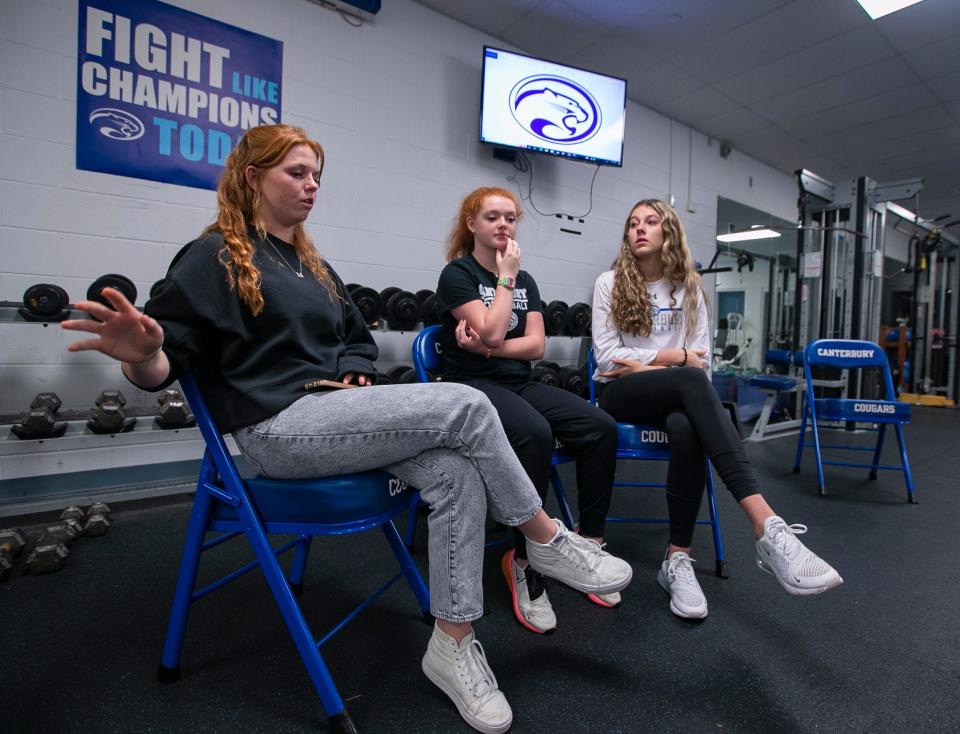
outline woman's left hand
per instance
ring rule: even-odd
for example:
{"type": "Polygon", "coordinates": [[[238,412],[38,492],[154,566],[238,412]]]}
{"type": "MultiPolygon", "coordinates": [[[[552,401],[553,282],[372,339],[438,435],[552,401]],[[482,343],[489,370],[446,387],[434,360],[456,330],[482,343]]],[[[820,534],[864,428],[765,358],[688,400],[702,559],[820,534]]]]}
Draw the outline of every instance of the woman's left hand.
{"type": "Polygon", "coordinates": [[[627,359],[615,358],[611,361],[617,366],[607,371],[598,373],[601,377],[615,378],[634,373],[664,368],[661,366],[647,364],[635,359],[627,359]]]}
{"type": "Polygon", "coordinates": [[[373,385],[374,381],[373,377],[362,374],[352,373],[346,373],[342,379],[341,382],[345,384],[355,384],[358,386],[369,386],[373,385]]]}
{"type": "Polygon", "coordinates": [[[466,320],[460,320],[455,330],[458,346],[466,351],[483,356],[490,356],[490,348],[483,341],[477,333],[467,324],[466,320]]]}

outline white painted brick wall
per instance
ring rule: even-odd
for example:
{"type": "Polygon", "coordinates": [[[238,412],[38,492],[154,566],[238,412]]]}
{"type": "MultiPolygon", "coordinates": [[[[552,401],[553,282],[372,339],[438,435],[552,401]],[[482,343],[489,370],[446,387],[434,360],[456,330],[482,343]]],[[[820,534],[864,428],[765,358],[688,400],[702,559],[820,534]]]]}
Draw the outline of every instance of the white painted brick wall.
{"type": "MultiPolygon", "coordinates": [[[[345,280],[375,287],[434,288],[442,263],[442,244],[461,196],[478,185],[511,185],[512,165],[493,160],[489,147],[477,143],[482,45],[507,45],[407,0],[390,0],[372,23],[353,29],[337,15],[305,0],[176,0],[175,5],[284,41],[283,120],[305,127],[328,151],[327,169],[308,231],[345,280]]],[[[176,251],[214,218],[214,192],[75,170],[75,131],[77,4],[74,0],[0,0],[0,269],[0,300],[20,300],[27,285],[47,281],[64,285],[73,300],[83,297],[93,278],[117,271],[133,278],[143,298],[176,251]]],[[[717,143],[694,131],[680,124],[632,102],[628,105],[624,168],[603,168],[596,177],[592,212],[584,224],[539,215],[528,205],[518,236],[545,300],[589,301],[595,276],[611,265],[630,204],[641,198],[675,194],[698,259],[708,263],[713,253],[718,193],[790,220],[794,218],[796,193],[793,177],[735,152],[721,160],[717,143]],[[560,233],[561,226],[580,231],[580,236],[560,233]],[[688,188],[691,152],[694,173],[688,188]]],[[[67,407],[86,407],[101,388],[121,386],[133,404],[146,404],[154,399],[125,386],[116,367],[98,356],[67,354],[58,328],[0,322],[0,411],[18,410],[38,390],[58,390],[67,407]]],[[[541,211],[586,211],[593,166],[537,156],[534,200],[541,211]]],[[[384,336],[384,352],[405,359],[405,347],[384,336]]]]}

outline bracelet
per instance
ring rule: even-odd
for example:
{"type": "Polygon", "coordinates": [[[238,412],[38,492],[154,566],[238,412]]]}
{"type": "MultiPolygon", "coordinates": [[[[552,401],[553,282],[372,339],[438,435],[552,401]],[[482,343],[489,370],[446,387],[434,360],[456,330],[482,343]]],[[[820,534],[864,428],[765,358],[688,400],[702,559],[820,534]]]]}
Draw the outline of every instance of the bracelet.
{"type": "Polygon", "coordinates": [[[140,368],[145,367],[155,361],[162,351],[162,346],[153,353],[148,357],[142,361],[138,362],[127,362],[131,367],[140,368]]]}
{"type": "Polygon", "coordinates": [[[688,360],[688,352],[686,348],[687,347],[681,347],[681,348],[683,352],[683,360],[678,366],[682,367],[686,365],[688,360]]]}

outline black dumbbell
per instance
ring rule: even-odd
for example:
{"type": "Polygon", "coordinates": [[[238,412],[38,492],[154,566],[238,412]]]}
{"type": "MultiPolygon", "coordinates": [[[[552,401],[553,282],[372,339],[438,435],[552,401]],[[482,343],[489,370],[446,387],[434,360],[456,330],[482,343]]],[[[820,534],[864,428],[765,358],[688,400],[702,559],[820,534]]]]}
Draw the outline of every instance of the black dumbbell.
{"type": "Polygon", "coordinates": [[[12,528],[0,530],[0,581],[8,579],[12,573],[15,558],[19,556],[23,548],[26,544],[26,540],[22,532],[17,529],[12,528]]]}
{"type": "Polygon", "coordinates": [[[391,294],[384,303],[383,314],[388,323],[389,328],[397,330],[410,330],[416,327],[420,320],[420,303],[415,294],[398,289],[391,294]]]}
{"type": "Polygon", "coordinates": [[[432,293],[421,302],[420,311],[421,320],[424,326],[428,326],[441,323],[441,316],[439,310],[439,305],[438,300],[435,294],[432,293]]]}
{"type": "Polygon", "coordinates": [[[397,365],[389,370],[387,374],[392,383],[397,384],[404,384],[415,383],[419,381],[416,371],[413,367],[406,365],[397,365]]]}
{"type": "Polygon", "coordinates": [[[394,383],[388,374],[377,371],[374,376],[374,384],[379,386],[380,385],[389,385],[394,383]]]}
{"type": "Polygon", "coordinates": [[[111,287],[121,292],[131,304],[135,303],[137,296],[137,290],[132,280],[120,274],[106,274],[96,279],[90,286],[87,291],[87,299],[93,301],[100,303],[113,310],[113,306],[110,303],[102,294],[102,290],[106,287],[111,287]]]}
{"type": "Polygon", "coordinates": [[[543,384],[551,386],[558,386],[559,382],[559,366],[555,363],[543,360],[537,363],[532,370],[532,379],[543,384]]]}
{"type": "Polygon", "coordinates": [[[564,333],[569,308],[565,302],[559,301],[552,301],[546,307],[544,313],[544,323],[546,335],[555,336],[564,333]]]}
{"type": "Polygon", "coordinates": [[[587,394],[587,380],[583,370],[571,367],[562,367],[559,372],[559,387],[572,393],[585,398],[587,394]]]}
{"type": "Polygon", "coordinates": [[[346,287],[348,293],[360,312],[365,322],[369,326],[375,326],[379,321],[383,306],[382,300],[380,294],[376,291],[370,288],[357,284],[351,284],[346,287]]]}
{"type": "Polygon", "coordinates": [[[33,285],[26,289],[23,296],[23,307],[17,310],[21,317],[28,321],[35,322],[57,322],[65,320],[69,316],[68,303],[69,298],[67,292],[62,287],[52,284],[41,283],[33,285]]]}
{"type": "Polygon", "coordinates": [[[379,292],[381,303],[381,317],[385,319],[386,317],[386,305],[390,297],[396,293],[401,291],[402,289],[394,286],[383,289],[379,292]]]}
{"type": "Polygon", "coordinates": [[[90,537],[98,537],[106,534],[111,526],[110,516],[111,510],[105,503],[99,502],[95,502],[88,507],[86,520],[83,525],[83,534],[90,537]]]}
{"type": "Polygon", "coordinates": [[[42,535],[27,556],[24,566],[29,573],[38,574],[52,573],[61,570],[69,556],[69,549],[61,542],[49,542],[42,540],[42,535]]]}
{"type": "Polygon", "coordinates": [[[576,303],[568,309],[564,327],[564,333],[570,336],[583,336],[589,333],[591,324],[591,306],[585,303],[576,303]]]}
{"type": "Polygon", "coordinates": [[[54,438],[62,436],[67,428],[67,422],[56,422],[56,415],[62,402],[56,393],[49,392],[37,393],[31,404],[29,410],[20,421],[11,427],[11,431],[20,439],[31,439],[54,438]]]}
{"type": "Polygon", "coordinates": [[[421,305],[430,297],[434,295],[434,291],[427,289],[421,289],[416,292],[416,296],[421,305]]]}
{"type": "Polygon", "coordinates": [[[87,423],[87,427],[96,434],[111,434],[130,431],[134,428],[136,421],[134,417],[126,417],[123,408],[126,402],[125,398],[119,390],[103,390],[95,402],[95,406],[91,411],[91,417],[87,423]]]}
{"type": "Polygon", "coordinates": [[[160,406],[160,413],[155,419],[156,424],[163,429],[173,429],[193,427],[196,423],[195,418],[181,394],[176,389],[165,389],[157,399],[160,406]]]}

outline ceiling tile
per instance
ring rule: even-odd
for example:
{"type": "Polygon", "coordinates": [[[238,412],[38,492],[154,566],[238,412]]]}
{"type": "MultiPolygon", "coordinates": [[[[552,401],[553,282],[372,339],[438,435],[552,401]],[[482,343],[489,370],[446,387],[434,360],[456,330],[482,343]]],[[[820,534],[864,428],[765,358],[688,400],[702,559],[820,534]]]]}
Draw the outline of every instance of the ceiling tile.
{"type": "Polygon", "coordinates": [[[742,139],[752,131],[770,126],[770,122],[748,109],[741,107],[730,112],[711,117],[702,121],[698,127],[703,133],[722,140],[742,139]]]}
{"type": "Polygon", "coordinates": [[[918,74],[923,79],[929,79],[939,77],[954,72],[960,72],[960,36],[953,36],[942,41],[924,46],[905,54],[904,59],[918,74]]]}
{"type": "Polygon", "coordinates": [[[464,2],[460,0],[416,0],[420,4],[461,22],[471,27],[500,37],[501,33],[539,4],[542,0],[486,0],[482,3],[464,2]]]}
{"type": "Polygon", "coordinates": [[[641,70],[662,62],[659,58],[647,53],[634,41],[624,40],[608,33],[576,52],[565,57],[564,62],[583,68],[625,78],[641,70]]]}
{"type": "Polygon", "coordinates": [[[684,96],[662,102],[658,105],[660,112],[686,124],[696,127],[702,121],[743,108],[743,106],[711,88],[706,87],[684,96]]]}
{"type": "Polygon", "coordinates": [[[658,110],[661,102],[681,97],[706,86],[703,82],[677,68],[668,62],[661,62],[647,69],[631,74],[628,78],[628,86],[630,97],[639,102],[658,110]]]}
{"type": "Polygon", "coordinates": [[[930,88],[937,97],[942,101],[949,101],[960,100],[960,72],[956,73],[950,74],[934,79],[932,79],[927,82],[930,88]]]}
{"type": "Polygon", "coordinates": [[[607,34],[609,29],[575,9],[560,0],[545,0],[502,31],[501,37],[519,47],[552,60],[562,61],[607,34]]]}

